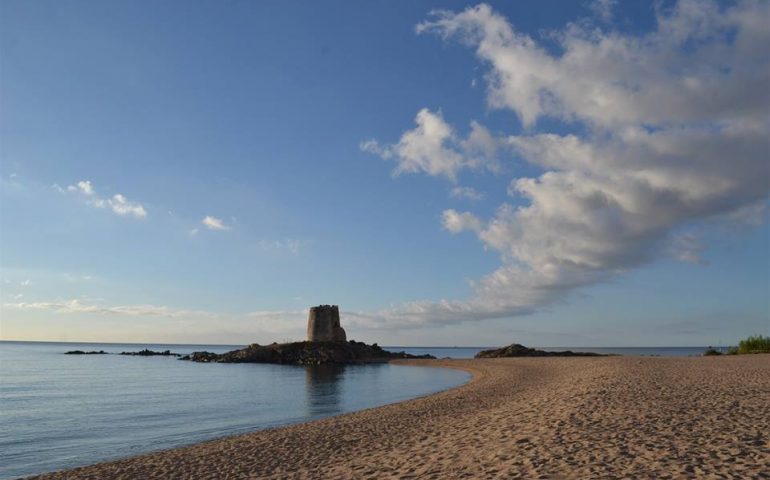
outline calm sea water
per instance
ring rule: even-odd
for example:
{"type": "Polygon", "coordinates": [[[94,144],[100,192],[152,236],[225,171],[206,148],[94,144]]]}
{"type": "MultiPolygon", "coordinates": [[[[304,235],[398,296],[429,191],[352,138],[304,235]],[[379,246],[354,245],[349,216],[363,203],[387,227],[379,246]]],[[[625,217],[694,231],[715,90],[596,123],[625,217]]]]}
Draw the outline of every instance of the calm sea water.
{"type": "Polygon", "coordinates": [[[455,370],[382,364],[338,367],[328,366],[308,367],[250,364],[205,364],[179,361],[172,357],[132,357],[116,355],[63,355],[68,350],[136,351],[146,348],[184,353],[200,350],[226,352],[239,346],[183,345],[138,345],[0,342],[0,478],[11,478],[98,462],[288,423],[306,421],[426,395],[469,381],[470,374],[455,370]]]}

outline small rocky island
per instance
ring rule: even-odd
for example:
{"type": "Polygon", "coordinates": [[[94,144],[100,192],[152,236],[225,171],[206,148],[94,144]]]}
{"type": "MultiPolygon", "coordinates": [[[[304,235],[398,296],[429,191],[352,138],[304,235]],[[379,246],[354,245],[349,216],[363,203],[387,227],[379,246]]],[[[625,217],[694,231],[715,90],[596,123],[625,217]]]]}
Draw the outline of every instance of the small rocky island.
{"type": "Polygon", "coordinates": [[[552,352],[530,348],[524,346],[520,344],[513,344],[497,349],[487,350],[479,352],[475,355],[475,358],[492,358],[515,357],[590,357],[607,356],[607,355],[590,352],[578,352],[566,351],[552,352]]]}
{"type": "MultiPolygon", "coordinates": [[[[137,352],[121,352],[120,355],[133,356],[160,356],[177,357],[181,356],[181,354],[170,352],[170,350],[160,351],[154,351],[147,349],[142,350],[137,352]]],[[[92,351],[74,350],[65,352],[65,354],[72,355],[106,355],[110,353],[103,350],[97,351],[92,351]]]]}
{"type": "Polygon", "coordinates": [[[180,360],[189,360],[197,362],[236,363],[265,363],[307,365],[332,364],[350,364],[383,362],[393,359],[418,358],[429,359],[436,358],[430,355],[415,356],[402,352],[390,352],[383,349],[376,344],[371,345],[346,339],[346,334],[340,323],[339,309],[337,305],[322,305],[310,308],[308,318],[307,341],[266,345],[252,344],[245,348],[221,354],[203,351],[180,357],[180,360]]]}
{"type": "Polygon", "coordinates": [[[137,356],[171,356],[180,357],[182,354],[170,352],[170,350],[160,351],[153,351],[148,349],[144,349],[137,352],[121,352],[120,355],[137,356]]]}

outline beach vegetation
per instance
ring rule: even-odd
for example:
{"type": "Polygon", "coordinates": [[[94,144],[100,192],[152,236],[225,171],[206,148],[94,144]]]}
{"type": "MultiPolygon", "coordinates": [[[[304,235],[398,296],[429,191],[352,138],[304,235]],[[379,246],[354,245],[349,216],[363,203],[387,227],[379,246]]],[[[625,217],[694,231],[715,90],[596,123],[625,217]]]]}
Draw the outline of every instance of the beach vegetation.
{"type": "Polygon", "coordinates": [[[770,353],[770,336],[757,335],[753,335],[739,342],[737,353],[742,354],[765,353],[770,353]]]}
{"type": "Polygon", "coordinates": [[[731,355],[765,353],[770,353],[770,336],[757,335],[753,335],[739,342],[738,346],[732,346],[728,347],[726,352],[710,346],[706,350],[703,354],[704,356],[731,355]]]}

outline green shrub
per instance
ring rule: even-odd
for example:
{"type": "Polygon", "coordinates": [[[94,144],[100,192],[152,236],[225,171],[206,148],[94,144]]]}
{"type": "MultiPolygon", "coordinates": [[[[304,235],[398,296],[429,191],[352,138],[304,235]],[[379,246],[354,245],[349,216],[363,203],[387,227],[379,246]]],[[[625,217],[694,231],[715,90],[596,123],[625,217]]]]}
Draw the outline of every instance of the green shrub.
{"type": "Polygon", "coordinates": [[[722,355],[722,353],[712,347],[710,347],[702,354],[705,356],[711,356],[722,355]]]}
{"type": "Polygon", "coordinates": [[[728,349],[727,354],[730,355],[736,355],[740,352],[739,351],[738,347],[734,346],[729,346],[728,349]]]}
{"type": "Polygon", "coordinates": [[[770,353],[770,336],[754,335],[756,336],[751,336],[746,339],[739,342],[738,353],[742,354],[763,353],[770,353]]]}

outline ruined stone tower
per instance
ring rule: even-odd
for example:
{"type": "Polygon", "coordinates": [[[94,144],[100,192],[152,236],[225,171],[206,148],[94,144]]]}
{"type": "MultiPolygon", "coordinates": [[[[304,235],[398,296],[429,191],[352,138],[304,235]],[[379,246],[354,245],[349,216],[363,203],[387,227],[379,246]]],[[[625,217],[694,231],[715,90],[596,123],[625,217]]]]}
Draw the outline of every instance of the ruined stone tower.
{"type": "Polygon", "coordinates": [[[309,311],[307,333],[307,340],[312,342],[327,341],[346,341],[346,335],[345,331],[340,325],[339,309],[337,305],[320,305],[315,307],[311,307],[309,311]]]}

